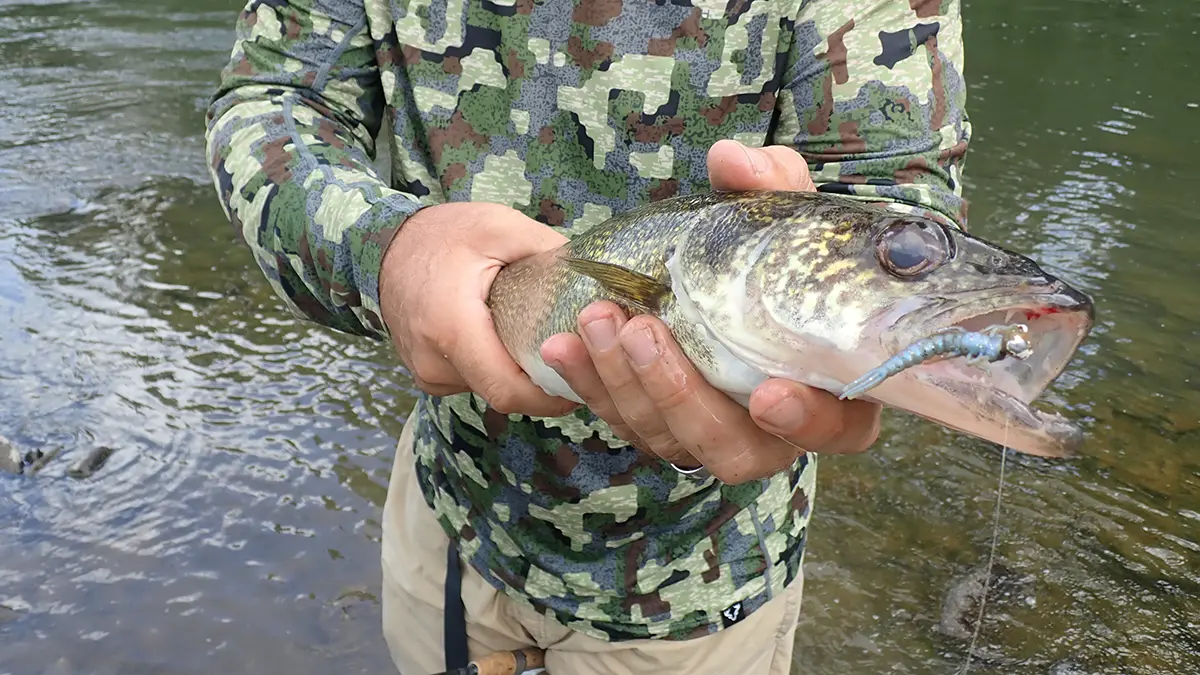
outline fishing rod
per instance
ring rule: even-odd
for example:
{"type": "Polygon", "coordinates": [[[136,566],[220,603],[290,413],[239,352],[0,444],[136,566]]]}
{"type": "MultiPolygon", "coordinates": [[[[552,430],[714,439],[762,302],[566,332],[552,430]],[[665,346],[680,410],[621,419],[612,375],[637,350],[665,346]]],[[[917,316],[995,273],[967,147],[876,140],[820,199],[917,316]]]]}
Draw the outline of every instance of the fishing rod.
{"type": "Polygon", "coordinates": [[[463,667],[441,672],[433,675],[551,675],[545,669],[545,654],[544,650],[533,648],[493,653],[469,663],[463,667]]]}

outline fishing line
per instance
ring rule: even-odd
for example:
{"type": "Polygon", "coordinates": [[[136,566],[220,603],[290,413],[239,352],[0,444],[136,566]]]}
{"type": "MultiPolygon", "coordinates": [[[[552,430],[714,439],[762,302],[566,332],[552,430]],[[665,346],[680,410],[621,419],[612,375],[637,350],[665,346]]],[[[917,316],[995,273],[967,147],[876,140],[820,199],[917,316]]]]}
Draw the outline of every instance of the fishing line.
{"type": "Polygon", "coordinates": [[[988,560],[985,570],[984,584],[976,624],[963,668],[959,671],[960,675],[964,675],[968,672],[981,629],[991,577],[991,572],[995,556],[999,532],[999,523],[1007,457],[1007,437],[1010,418],[1006,416],[998,483],[996,499],[993,516],[993,529],[988,560]]]}

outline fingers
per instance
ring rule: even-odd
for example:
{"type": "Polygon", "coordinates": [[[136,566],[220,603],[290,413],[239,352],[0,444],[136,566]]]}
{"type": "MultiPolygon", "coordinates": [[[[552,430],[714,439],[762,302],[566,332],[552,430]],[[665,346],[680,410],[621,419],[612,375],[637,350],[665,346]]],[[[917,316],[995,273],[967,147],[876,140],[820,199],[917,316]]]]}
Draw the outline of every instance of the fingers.
{"type": "Polygon", "coordinates": [[[579,317],[580,331],[600,382],[612,402],[617,415],[646,450],[668,461],[687,467],[697,466],[695,459],[681,447],[670,427],[661,416],[653,400],[648,396],[634,372],[627,352],[623,347],[620,336],[627,322],[623,311],[613,303],[600,302],[586,307],[579,317]]]}
{"type": "Polygon", "coordinates": [[[733,484],[769,476],[787,468],[805,451],[845,454],[864,451],[878,438],[880,406],[866,401],[841,401],[828,392],[785,380],[771,380],[758,387],[750,398],[750,412],[711,385],[698,372],[661,322],[646,315],[632,318],[621,331],[621,343],[639,384],[682,450],[692,455],[720,480],[733,484]]]}
{"type": "Polygon", "coordinates": [[[557,335],[543,345],[542,355],[596,414],[608,422],[617,436],[683,468],[703,464],[717,479],[734,484],[765,477],[786,469],[805,451],[840,454],[865,451],[878,437],[880,406],[866,401],[839,401],[833,394],[785,380],[770,380],[753,391],[748,410],[708,383],[692,364],[661,321],[648,315],[627,319],[619,307],[603,301],[586,308],[578,320],[581,338],[572,334],[557,335]]]}
{"type": "Polygon", "coordinates": [[[788,467],[804,450],[759,428],[743,407],[709,384],[691,363],[661,321],[647,316],[632,318],[621,332],[621,342],[638,382],[656,411],[680,446],[698,460],[717,478],[728,483],[738,483],[770,475],[788,467]]]}
{"type": "Polygon", "coordinates": [[[831,393],[785,380],[770,380],[757,388],[750,398],[749,410],[752,417],[761,428],[809,451],[832,454],[847,454],[865,451],[877,440],[879,434],[881,405],[861,400],[841,401],[831,393]]]}
{"type": "Polygon", "coordinates": [[[396,332],[396,350],[407,370],[410,378],[417,389],[433,396],[446,396],[466,391],[466,386],[457,369],[440,354],[430,349],[423,343],[413,344],[407,333],[396,332]]]}
{"type": "Polygon", "coordinates": [[[786,146],[770,146],[762,148],[749,148],[735,141],[726,139],[717,142],[711,147],[707,157],[710,181],[714,190],[727,191],[750,190],[781,190],[812,191],[816,189],[809,172],[807,163],[798,152],[786,146]]]}
{"type": "Polygon", "coordinates": [[[563,415],[578,406],[574,402],[547,394],[535,384],[513,359],[496,334],[485,306],[481,303],[473,311],[465,312],[462,318],[467,326],[488,326],[487,330],[473,330],[457,332],[451,344],[446,345],[449,352],[448,360],[454,364],[469,390],[478,394],[494,409],[502,413],[520,413],[532,416],[554,417],[563,415]]]}
{"type": "Polygon", "coordinates": [[[592,412],[608,424],[614,435],[629,443],[634,443],[639,440],[636,433],[625,423],[594,365],[584,341],[575,333],[565,333],[550,337],[541,347],[541,356],[546,363],[559,374],[592,412]]]}

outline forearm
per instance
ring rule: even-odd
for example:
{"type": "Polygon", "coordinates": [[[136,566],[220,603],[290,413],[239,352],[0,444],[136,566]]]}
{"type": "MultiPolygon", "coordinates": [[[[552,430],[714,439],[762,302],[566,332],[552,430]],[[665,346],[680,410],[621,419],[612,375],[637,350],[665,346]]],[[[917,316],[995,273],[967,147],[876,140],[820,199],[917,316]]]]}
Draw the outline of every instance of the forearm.
{"type": "Polygon", "coordinates": [[[251,251],[278,296],[298,315],[348,333],[382,337],[388,333],[379,310],[379,278],[382,256],[399,226],[421,207],[413,196],[391,189],[374,171],[370,155],[379,125],[382,94],[371,61],[364,12],[352,2],[293,2],[278,6],[259,5],[253,14],[243,13],[238,23],[238,40],[208,113],[207,150],[210,171],[227,216],[251,251]]]}
{"type": "Polygon", "coordinates": [[[966,223],[966,204],[962,196],[961,175],[972,130],[967,112],[960,0],[920,3],[914,10],[909,3],[879,0],[849,16],[840,3],[813,2],[797,20],[797,37],[778,101],[779,119],[771,142],[796,147],[810,163],[812,176],[819,190],[887,201],[913,209],[930,211],[963,227],[966,223]]]}

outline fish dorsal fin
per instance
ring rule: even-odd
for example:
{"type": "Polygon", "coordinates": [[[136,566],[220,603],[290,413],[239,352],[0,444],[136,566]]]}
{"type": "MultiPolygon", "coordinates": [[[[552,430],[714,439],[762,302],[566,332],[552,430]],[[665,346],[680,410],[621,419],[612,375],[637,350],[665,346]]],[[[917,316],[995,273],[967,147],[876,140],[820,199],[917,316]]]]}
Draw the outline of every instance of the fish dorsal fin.
{"type": "Polygon", "coordinates": [[[670,293],[671,289],[658,280],[642,273],[616,264],[578,258],[566,258],[564,262],[572,271],[595,280],[611,293],[634,307],[650,312],[657,310],[662,299],[670,293]]]}

